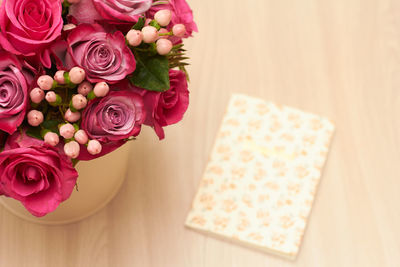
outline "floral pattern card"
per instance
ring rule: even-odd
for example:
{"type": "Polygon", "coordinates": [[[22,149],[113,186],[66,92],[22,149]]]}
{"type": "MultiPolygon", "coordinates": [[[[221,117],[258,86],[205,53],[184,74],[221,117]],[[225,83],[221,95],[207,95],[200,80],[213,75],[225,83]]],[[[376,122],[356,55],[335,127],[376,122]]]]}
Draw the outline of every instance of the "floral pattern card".
{"type": "Polygon", "coordinates": [[[297,256],[327,155],[331,138],[334,131],[334,124],[325,118],[289,107],[279,105],[259,99],[235,93],[231,99],[225,115],[208,164],[186,221],[186,226],[193,229],[292,259],[297,256]]]}

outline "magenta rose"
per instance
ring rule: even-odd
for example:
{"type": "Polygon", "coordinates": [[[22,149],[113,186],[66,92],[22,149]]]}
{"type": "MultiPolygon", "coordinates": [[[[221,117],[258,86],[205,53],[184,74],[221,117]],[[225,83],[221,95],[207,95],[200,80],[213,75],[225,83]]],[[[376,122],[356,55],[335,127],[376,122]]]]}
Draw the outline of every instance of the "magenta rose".
{"type": "Polygon", "coordinates": [[[78,173],[73,167],[71,162],[66,156],[59,153],[56,148],[47,145],[42,141],[17,132],[9,137],[5,146],[5,150],[0,153],[0,193],[20,201],[24,205],[27,210],[35,216],[41,217],[55,210],[61,203],[69,198],[76,183],[78,173]]]}
{"type": "Polygon", "coordinates": [[[32,56],[40,53],[44,49],[48,47],[51,42],[61,35],[63,25],[61,1],[52,0],[4,0],[0,10],[0,45],[6,50],[17,55],[32,56]]]}
{"type": "Polygon", "coordinates": [[[14,56],[4,51],[0,53],[0,129],[10,134],[16,131],[18,126],[21,124],[24,119],[26,113],[28,102],[28,92],[33,79],[33,74],[26,64],[19,60],[14,56]]]}
{"type": "Polygon", "coordinates": [[[100,20],[105,20],[110,23],[114,24],[133,23],[137,22],[139,15],[147,11],[151,7],[153,0],[80,0],[80,2],[71,6],[70,13],[75,19],[81,23],[93,23],[100,20]]]}
{"type": "Polygon", "coordinates": [[[134,71],[136,67],[136,62],[133,54],[126,44],[124,35],[119,31],[112,33],[107,33],[100,25],[96,24],[91,25],[87,24],[83,24],[72,30],[67,39],[68,45],[68,53],[66,59],[66,63],[68,67],[78,66],[82,68],[86,71],[86,79],[93,83],[105,81],[109,83],[115,83],[123,79],[134,71]]]}
{"type": "Polygon", "coordinates": [[[170,89],[165,92],[155,92],[136,88],[132,90],[143,95],[144,102],[147,116],[144,124],[153,127],[160,139],[164,139],[165,135],[162,127],[178,123],[183,117],[189,105],[189,94],[186,76],[184,72],[176,70],[170,70],[170,89]]]}
{"type": "MultiPolygon", "coordinates": [[[[89,104],[83,112],[82,117],[81,128],[86,131],[88,135],[91,139],[95,139],[99,141],[103,144],[103,152],[95,157],[100,157],[114,150],[125,143],[127,138],[138,135],[145,118],[144,104],[142,98],[139,94],[124,90],[126,91],[113,91],[103,98],[97,98],[89,102],[89,104]]],[[[84,148],[79,157],[80,160],[89,160],[93,158],[86,153],[84,148]]]]}
{"type": "Polygon", "coordinates": [[[186,37],[192,36],[193,31],[197,32],[198,30],[197,26],[193,18],[193,13],[188,3],[184,0],[169,0],[167,4],[157,5],[154,6],[147,12],[147,16],[154,17],[155,13],[160,10],[164,9],[168,9],[172,11],[172,16],[171,23],[168,28],[172,28],[172,26],[177,24],[181,24],[185,25],[186,29],[186,37]]]}

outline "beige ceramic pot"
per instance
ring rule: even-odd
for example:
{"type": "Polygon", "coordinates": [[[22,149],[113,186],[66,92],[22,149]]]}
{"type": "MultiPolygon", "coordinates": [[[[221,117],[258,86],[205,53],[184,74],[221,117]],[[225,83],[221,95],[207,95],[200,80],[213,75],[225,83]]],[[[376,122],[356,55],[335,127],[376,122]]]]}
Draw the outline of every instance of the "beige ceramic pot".
{"type": "Polygon", "coordinates": [[[87,162],[78,162],[77,169],[79,173],[78,184],[78,191],[74,190],[70,198],[59,206],[57,210],[41,218],[36,218],[27,211],[20,202],[10,198],[0,197],[0,203],[9,211],[15,215],[25,220],[36,223],[48,225],[57,225],[73,223],[80,221],[92,215],[100,210],[107,205],[118,192],[126,176],[128,165],[131,142],[128,142],[128,144],[109,154],[101,158],[87,162]]]}

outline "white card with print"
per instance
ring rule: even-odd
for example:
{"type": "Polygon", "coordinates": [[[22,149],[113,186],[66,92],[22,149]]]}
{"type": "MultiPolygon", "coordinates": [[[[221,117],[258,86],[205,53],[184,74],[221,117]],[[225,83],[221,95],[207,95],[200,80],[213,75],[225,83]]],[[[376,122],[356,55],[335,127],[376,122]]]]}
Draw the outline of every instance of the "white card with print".
{"type": "Polygon", "coordinates": [[[334,124],[327,119],[289,107],[278,105],[259,99],[235,93],[231,99],[219,132],[208,164],[186,221],[186,226],[197,230],[292,259],[297,256],[320,178],[322,169],[326,159],[331,138],[334,131],[334,124]]]}

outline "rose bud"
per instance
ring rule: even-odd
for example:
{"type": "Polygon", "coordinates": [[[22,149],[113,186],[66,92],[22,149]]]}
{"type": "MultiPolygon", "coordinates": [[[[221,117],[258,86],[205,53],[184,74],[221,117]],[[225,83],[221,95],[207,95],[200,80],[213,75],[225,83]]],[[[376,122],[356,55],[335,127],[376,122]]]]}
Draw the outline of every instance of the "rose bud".
{"type": "Polygon", "coordinates": [[[45,95],[43,90],[39,88],[34,88],[30,93],[30,97],[32,102],[38,104],[45,98],[45,95]]]}
{"type": "Polygon", "coordinates": [[[57,134],[53,132],[47,132],[44,136],[44,142],[52,146],[56,146],[58,145],[60,140],[59,141],[59,137],[58,134],[57,134]]]}
{"type": "Polygon", "coordinates": [[[158,36],[158,33],[156,28],[152,26],[146,26],[142,29],[143,37],[143,42],[148,43],[153,43],[157,40],[158,36]]]}
{"type": "Polygon", "coordinates": [[[102,146],[100,142],[96,140],[90,140],[87,147],[88,152],[92,155],[96,155],[100,153],[101,153],[102,149],[102,146]]]}
{"type": "Polygon", "coordinates": [[[81,117],[81,113],[79,112],[72,112],[71,109],[69,109],[65,112],[64,116],[65,120],[66,120],[73,123],[78,121],[81,117]]]}
{"type": "Polygon", "coordinates": [[[75,84],[79,84],[83,82],[85,79],[86,75],[85,70],[79,67],[73,67],[70,71],[69,73],[70,81],[75,84]]]}
{"type": "Polygon", "coordinates": [[[35,110],[31,110],[27,115],[28,122],[30,125],[35,127],[38,126],[43,122],[44,118],[43,113],[39,111],[35,110]]]}
{"type": "Polygon", "coordinates": [[[110,89],[108,84],[104,82],[99,82],[101,83],[97,83],[94,88],[94,93],[96,97],[102,97],[106,96],[109,92],[110,89]]]}
{"type": "Polygon", "coordinates": [[[74,159],[78,157],[80,153],[80,145],[75,141],[70,141],[64,145],[64,153],[69,157],[74,159]]]}
{"type": "Polygon", "coordinates": [[[75,140],[80,144],[84,145],[88,143],[88,136],[86,132],[83,130],[81,129],[77,131],[74,136],[75,140]]]}
{"type": "Polygon", "coordinates": [[[171,41],[167,39],[159,39],[156,44],[156,48],[158,53],[161,55],[167,55],[172,49],[173,45],[171,41]]]}
{"type": "Polygon", "coordinates": [[[77,109],[75,110],[80,110],[86,107],[87,105],[87,101],[86,97],[80,94],[78,94],[73,96],[71,101],[72,103],[73,108],[77,109]]]}
{"type": "Polygon", "coordinates": [[[184,37],[185,33],[186,33],[186,29],[185,25],[181,24],[177,24],[173,26],[172,31],[174,35],[175,36],[180,38],[184,37]]]}
{"type": "Polygon", "coordinates": [[[90,82],[86,81],[82,82],[78,87],[78,93],[84,96],[86,96],[90,93],[89,92],[93,90],[93,86],[90,82]]]}
{"type": "Polygon", "coordinates": [[[170,23],[172,16],[172,14],[170,10],[166,9],[162,10],[159,10],[159,11],[155,13],[154,18],[158,23],[161,26],[166,26],[170,23]]]}
{"type": "Polygon", "coordinates": [[[64,138],[67,139],[71,139],[74,135],[75,131],[75,127],[72,124],[68,123],[63,125],[59,128],[60,135],[64,138]]]}
{"type": "Polygon", "coordinates": [[[131,30],[127,33],[126,38],[129,44],[130,45],[134,47],[138,46],[142,43],[143,37],[143,33],[141,31],[137,30],[131,30]]]}
{"type": "Polygon", "coordinates": [[[50,90],[52,88],[53,84],[54,81],[52,77],[48,75],[43,75],[38,78],[37,83],[40,88],[44,90],[50,90]]]}
{"type": "Polygon", "coordinates": [[[54,76],[54,80],[59,84],[63,85],[65,84],[65,80],[64,75],[65,71],[60,70],[59,72],[58,70],[54,76]]]}

